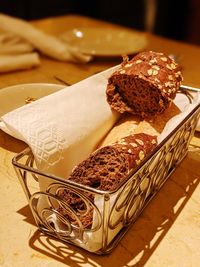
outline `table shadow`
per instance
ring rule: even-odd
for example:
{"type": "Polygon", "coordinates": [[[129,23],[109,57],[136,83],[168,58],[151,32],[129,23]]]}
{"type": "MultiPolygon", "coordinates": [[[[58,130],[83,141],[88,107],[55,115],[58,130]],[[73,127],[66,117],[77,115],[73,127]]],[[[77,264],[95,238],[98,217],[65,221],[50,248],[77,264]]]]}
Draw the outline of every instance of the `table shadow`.
{"type": "Polygon", "coordinates": [[[24,221],[32,225],[35,225],[36,227],[36,224],[30,208],[29,205],[27,205],[23,207],[16,212],[18,213],[24,217],[23,220],[24,221]]]}
{"type": "Polygon", "coordinates": [[[183,160],[182,164],[178,166],[175,172],[168,180],[157,194],[148,205],[135,223],[131,227],[128,232],[123,238],[117,247],[108,255],[98,255],[87,252],[82,249],[55,239],[52,237],[45,235],[38,230],[33,234],[29,240],[29,246],[36,251],[45,255],[59,262],[75,267],[81,266],[83,264],[89,264],[86,266],[101,266],[105,267],[115,265],[115,267],[128,266],[144,266],[150,257],[154,252],[173,224],[181,212],[192,195],[199,182],[198,178],[195,171],[189,170],[192,165],[194,170],[199,168],[199,156],[200,150],[196,152],[192,151],[188,153],[187,160],[183,160]]]}
{"type": "Polygon", "coordinates": [[[24,150],[27,146],[27,144],[22,141],[19,140],[7,134],[3,131],[0,128],[0,147],[1,147],[11,152],[18,153],[19,153],[24,150]]]}

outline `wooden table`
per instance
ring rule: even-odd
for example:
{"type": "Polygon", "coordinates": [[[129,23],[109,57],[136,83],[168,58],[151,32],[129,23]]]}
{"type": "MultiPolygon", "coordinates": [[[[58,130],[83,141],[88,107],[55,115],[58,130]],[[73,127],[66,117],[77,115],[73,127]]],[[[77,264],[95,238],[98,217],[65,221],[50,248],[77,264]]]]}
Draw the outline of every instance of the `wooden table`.
{"type": "MultiPolygon", "coordinates": [[[[114,251],[108,256],[97,256],[77,248],[46,237],[38,231],[31,214],[24,194],[11,164],[12,157],[24,148],[25,144],[11,137],[0,131],[0,212],[1,216],[0,231],[0,266],[9,267],[17,267],[28,266],[32,267],[83,266],[118,266],[142,266],[199,267],[200,257],[200,187],[199,183],[200,173],[200,134],[196,132],[191,144],[188,155],[145,210],[114,251]]],[[[48,83],[59,83],[59,79],[72,84],[97,72],[119,63],[122,59],[104,60],[96,60],[87,64],[79,64],[59,62],[42,56],[40,67],[35,69],[4,74],[0,74],[0,89],[10,85],[25,83],[41,82],[48,83]]],[[[148,49],[176,54],[184,68],[184,84],[200,87],[200,48],[186,44],[180,43],[148,34],[148,49]]],[[[80,26],[97,26],[116,27],[116,26],[88,18],[77,16],[65,16],[35,21],[33,24],[47,33],[57,35],[68,29],[80,26]]]]}

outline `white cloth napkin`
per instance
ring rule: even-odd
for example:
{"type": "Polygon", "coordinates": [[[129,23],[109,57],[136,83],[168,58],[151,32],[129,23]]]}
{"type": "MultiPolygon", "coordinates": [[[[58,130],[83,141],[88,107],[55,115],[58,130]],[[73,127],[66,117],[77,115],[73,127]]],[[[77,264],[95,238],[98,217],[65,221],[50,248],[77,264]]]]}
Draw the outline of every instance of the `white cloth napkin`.
{"type": "Polygon", "coordinates": [[[41,64],[40,63],[39,55],[38,54],[33,52],[33,53],[20,54],[14,55],[0,55],[0,73],[2,73],[19,70],[28,69],[35,67],[36,67],[41,64]]]}
{"type": "Polygon", "coordinates": [[[33,47],[30,43],[26,41],[22,38],[12,33],[0,31],[0,55],[14,55],[24,53],[28,53],[32,52],[34,48],[33,47]]]}
{"type": "Polygon", "coordinates": [[[86,55],[83,54],[75,48],[72,47],[63,42],[59,39],[55,37],[45,33],[41,31],[29,23],[21,19],[13,17],[0,13],[0,30],[5,32],[12,33],[22,38],[31,44],[35,48],[46,55],[52,58],[63,61],[84,62],[89,62],[93,57],[86,55]]]}
{"type": "Polygon", "coordinates": [[[112,112],[107,102],[105,93],[108,77],[114,71],[114,67],[110,69],[86,79],[72,86],[66,88],[32,103],[22,107],[4,115],[1,119],[0,128],[13,136],[26,142],[31,148],[35,157],[36,162],[39,169],[67,178],[73,167],[88,156],[95,148],[98,143],[111,128],[118,118],[117,114],[112,112]]]}
{"type": "Polygon", "coordinates": [[[17,70],[28,69],[38,66],[40,64],[39,55],[38,53],[34,52],[33,53],[34,48],[31,44],[22,38],[12,33],[4,32],[5,31],[0,31],[0,73],[8,72],[17,70]]]}

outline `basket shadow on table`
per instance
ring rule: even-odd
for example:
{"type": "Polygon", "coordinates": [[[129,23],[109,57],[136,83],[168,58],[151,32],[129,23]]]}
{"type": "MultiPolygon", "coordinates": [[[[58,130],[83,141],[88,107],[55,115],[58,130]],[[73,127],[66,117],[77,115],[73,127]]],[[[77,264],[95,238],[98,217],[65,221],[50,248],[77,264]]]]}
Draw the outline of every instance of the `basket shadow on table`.
{"type": "MultiPolygon", "coordinates": [[[[45,235],[38,230],[33,234],[29,240],[29,246],[36,251],[60,262],[75,267],[81,266],[83,264],[89,264],[86,266],[110,266],[114,263],[116,267],[121,266],[144,266],[145,264],[156,249],[187,203],[199,182],[195,171],[190,170],[190,166],[193,166],[192,170],[199,169],[199,159],[200,149],[196,152],[189,152],[187,156],[187,161],[185,160],[179,165],[175,172],[167,181],[158,193],[146,208],[135,223],[131,227],[128,232],[123,238],[117,247],[110,254],[101,256],[90,253],[72,245],[64,243],[49,236],[45,235]]],[[[27,217],[26,222],[33,223],[29,216],[28,205],[18,212],[27,217]]]]}
{"type": "MultiPolygon", "coordinates": [[[[116,248],[109,255],[101,256],[92,254],[74,246],[67,244],[45,235],[38,230],[33,234],[29,240],[29,246],[39,253],[46,255],[59,262],[70,265],[73,263],[73,267],[79,266],[82,264],[88,264],[88,266],[109,266],[114,263],[116,267],[121,266],[144,266],[159,244],[165,236],[188,201],[199,182],[195,173],[191,171],[200,168],[199,167],[199,161],[200,149],[197,148],[198,153],[190,152],[187,157],[177,169],[146,208],[136,222],[132,226],[116,248]],[[193,166],[192,170],[191,170],[189,166],[193,166]],[[123,257],[119,257],[119,255],[123,255],[123,257]]],[[[0,134],[1,143],[5,149],[17,153],[22,151],[27,146],[24,143],[9,136],[1,131],[0,134]]],[[[35,223],[28,205],[18,210],[18,213],[24,216],[24,221],[31,224],[35,225],[35,223]]]]}

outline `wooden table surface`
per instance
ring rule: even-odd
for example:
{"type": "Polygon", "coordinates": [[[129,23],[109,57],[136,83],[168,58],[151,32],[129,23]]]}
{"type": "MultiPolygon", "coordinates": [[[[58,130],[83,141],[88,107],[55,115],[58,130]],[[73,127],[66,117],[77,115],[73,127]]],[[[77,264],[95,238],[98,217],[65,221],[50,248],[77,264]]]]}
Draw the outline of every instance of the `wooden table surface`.
{"type": "MultiPolygon", "coordinates": [[[[0,212],[1,216],[0,231],[0,266],[7,267],[17,267],[28,266],[32,267],[83,266],[113,266],[118,267],[123,266],[180,267],[199,267],[200,257],[200,187],[199,183],[200,173],[200,134],[196,132],[190,146],[188,155],[165,184],[161,190],[151,202],[117,247],[110,255],[98,256],[77,248],[46,237],[37,230],[26,200],[11,163],[12,157],[25,148],[25,144],[11,137],[0,131],[0,212]]],[[[26,83],[62,83],[60,80],[73,84],[97,72],[108,68],[121,62],[121,58],[105,60],[99,59],[87,64],[79,64],[56,61],[41,55],[41,66],[31,70],[14,72],[0,75],[0,89],[12,85],[26,83]]],[[[148,34],[148,49],[177,55],[178,59],[183,66],[184,84],[193,86],[200,87],[200,47],[185,44],[148,34]]],[[[58,35],[69,29],[82,26],[95,26],[116,27],[116,26],[89,18],[72,15],[45,19],[32,22],[35,26],[48,33],[58,35]]]]}

